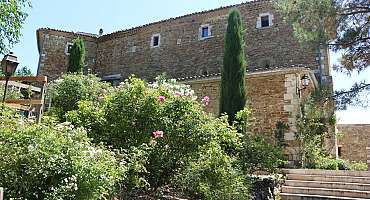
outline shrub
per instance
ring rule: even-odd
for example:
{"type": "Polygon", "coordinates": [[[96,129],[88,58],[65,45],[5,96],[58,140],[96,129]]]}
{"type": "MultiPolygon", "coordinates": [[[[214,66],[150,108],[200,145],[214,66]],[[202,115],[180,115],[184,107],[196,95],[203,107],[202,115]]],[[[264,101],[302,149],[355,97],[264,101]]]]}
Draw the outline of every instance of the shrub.
{"type": "Polygon", "coordinates": [[[5,198],[28,199],[47,199],[51,200],[64,199],[92,200],[95,199],[109,199],[117,187],[117,183],[125,176],[124,161],[120,165],[115,154],[102,147],[92,145],[84,130],[80,129],[76,129],[67,124],[53,124],[36,125],[21,121],[15,113],[0,107],[0,139],[1,143],[0,148],[0,180],[1,186],[5,188],[5,198]]]}
{"type": "Polygon", "coordinates": [[[79,109],[67,113],[67,119],[76,125],[85,127],[96,142],[102,142],[117,149],[124,149],[133,162],[129,180],[125,182],[125,187],[129,188],[152,187],[158,187],[170,183],[175,174],[182,174],[182,170],[186,168],[190,162],[196,162],[200,155],[200,151],[213,143],[218,144],[224,154],[231,157],[236,156],[242,147],[242,136],[232,127],[227,123],[227,117],[216,119],[206,115],[203,111],[202,105],[196,101],[192,90],[187,86],[178,84],[173,80],[158,79],[156,83],[147,86],[142,80],[132,77],[123,83],[113,92],[106,97],[100,104],[84,101],[78,104],[79,109]]]}
{"type": "Polygon", "coordinates": [[[219,144],[213,142],[210,144],[203,147],[199,154],[198,158],[192,161],[188,165],[178,178],[182,187],[197,197],[203,199],[215,200],[220,199],[249,199],[249,189],[246,178],[240,170],[240,169],[233,167],[236,163],[235,158],[229,156],[224,152],[219,144]]]}
{"type": "Polygon", "coordinates": [[[248,172],[248,173],[252,173],[258,171],[262,171],[274,173],[282,166],[285,162],[283,158],[282,147],[276,145],[270,142],[265,136],[259,135],[246,135],[244,139],[243,148],[241,154],[241,160],[244,170],[248,172]]]}
{"type": "Polygon", "coordinates": [[[52,82],[49,87],[48,92],[49,97],[52,101],[52,109],[51,113],[57,117],[61,121],[65,121],[65,114],[69,111],[77,109],[77,104],[79,101],[86,100],[93,101],[96,105],[111,89],[110,85],[101,81],[100,79],[93,75],[68,74],[62,76],[62,78],[52,82]]]}
{"type": "Polygon", "coordinates": [[[350,170],[359,171],[367,171],[369,169],[367,163],[363,162],[358,162],[352,161],[354,162],[350,162],[350,170]]]}

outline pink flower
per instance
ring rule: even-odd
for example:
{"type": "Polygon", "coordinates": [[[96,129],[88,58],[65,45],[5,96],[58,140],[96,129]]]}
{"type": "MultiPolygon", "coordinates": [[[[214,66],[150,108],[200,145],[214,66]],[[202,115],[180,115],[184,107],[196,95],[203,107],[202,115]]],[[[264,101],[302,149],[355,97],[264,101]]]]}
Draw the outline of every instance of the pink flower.
{"type": "Polygon", "coordinates": [[[180,92],[175,92],[175,96],[178,97],[182,97],[184,95],[180,92]]]}
{"type": "Polygon", "coordinates": [[[204,106],[208,106],[209,104],[210,98],[208,96],[206,96],[204,97],[203,98],[201,101],[202,102],[204,106]]]}
{"type": "Polygon", "coordinates": [[[166,97],[164,96],[159,96],[158,98],[159,102],[163,103],[166,99],[166,97]]]}
{"type": "Polygon", "coordinates": [[[160,130],[153,132],[152,134],[154,138],[158,138],[159,136],[159,138],[163,138],[164,134],[163,131],[158,131],[160,130]]]}

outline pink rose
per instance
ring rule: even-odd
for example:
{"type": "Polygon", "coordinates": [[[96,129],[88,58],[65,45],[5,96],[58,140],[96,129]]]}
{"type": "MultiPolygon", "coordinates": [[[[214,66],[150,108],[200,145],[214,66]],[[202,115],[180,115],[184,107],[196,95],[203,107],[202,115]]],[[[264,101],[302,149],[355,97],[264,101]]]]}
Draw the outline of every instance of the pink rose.
{"type": "Polygon", "coordinates": [[[160,130],[153,132],[152,134],[154,138],[163,138],[164,134],[163,131],[158,131],[160,130]]]}
{"type": "Polygon", "coordinates": [[[166,97],[164,96],[159,96],[158,98],[159,102],[163,103],[166,99],[166,97]]]}
{"type": "Polygon", "coordinates": [[[202,102],[204,106],[208,106],[209,104],[210,98],[208,96],[206,96],[204,97],[203,98],[201,101],[202,102]]]}
{"type": "Polygon", "coordinates": [[[184,95],[180,92],[175,92],[175,96],[178,97],[182,97],[184,95]]]}

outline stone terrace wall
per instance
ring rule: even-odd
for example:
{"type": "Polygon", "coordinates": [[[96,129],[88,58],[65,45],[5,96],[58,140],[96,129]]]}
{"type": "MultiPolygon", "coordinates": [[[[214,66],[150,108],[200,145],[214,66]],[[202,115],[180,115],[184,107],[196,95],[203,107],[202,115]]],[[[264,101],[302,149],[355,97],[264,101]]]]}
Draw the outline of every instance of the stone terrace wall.
{"type": "MultiPolygon", "coordinates": [[[[146,79],[151,80],[156,76],[164,72],[173,77],[184,77],[193,75],[206,73],[210,74],[219,72],[220,67],[223,61],[224,39],[224,35],[226,31],[229,8],[228,8],[181,17],[174,20],[170,20],[103,36],[99,38],[98,53],[98,62],[95,71],[99,74],[103,75],[116,74],[121,74],[125,77],[134,74],[146,79]],[[206,23],[213,27],[211,29],[212,35],[210,39],[199,40],[199,28],[206,23]],[[161,36],[160,47],[156,48],[150,48],[151,36],[159,32],[161,36]]],[[[266,62],[270,62],[270,66],[296,65],[301,64],[305,66],[311,66],[316,64],[314,51],[300,48],[292,33],[292,29],[287,25],[273,8],[269,1],[259,1],[257,2],[242,4],[237,7],[241,12],[247,30],[245,39],[246,45],[246,52],[248,59],[248,64],[250,69],[264,67],[266,62]],[[266,13],[269,12],[273,14],[273,26],[261,29],[256,29],[257,19],[260,13],[266,13]]]]}
{"type": "MultiPolygon", "coordinates": [[[[302,87],[300,84],[300,77],[304,74],[310,74],[310,70],[293,68],[291,69],[285,69],[262,72],[257,72],[249,73],[246,79],[248,99],[253,115],[255,119],[252,128],[253,132],[257,134],[264,134],[274,139],[274,132],[277,122],[281,121],[289,124],[290,129],[285,135],[285,139],[288,144],[285,153],[288,160],[293,161],[298,160],[298,151],[297,142],[295,139],[295,133],[297,130],[295,125],[298,112],[300,99],[297,93],[297,87],[302,87]]],[[[218,116],[219,110],[219,92],[220,78],[217,77],[200,80],[186,81],[186,83],[190,85],[200,99],[205,96],[210,96],[210,103],[205,110],[218,116]]],[[[316,86],[312,83],[307,89],[313,88],[316,86]]]]}
{"type": "Polygon", "coordinates": [[[366,162],[370,165],[370,124],[338,124],[337,126],[338,132],[343,135],[338,139],[338,144],[341,149],[341,154],[342,154],[341,158],[352,161],[361,161],[366,162]]]}

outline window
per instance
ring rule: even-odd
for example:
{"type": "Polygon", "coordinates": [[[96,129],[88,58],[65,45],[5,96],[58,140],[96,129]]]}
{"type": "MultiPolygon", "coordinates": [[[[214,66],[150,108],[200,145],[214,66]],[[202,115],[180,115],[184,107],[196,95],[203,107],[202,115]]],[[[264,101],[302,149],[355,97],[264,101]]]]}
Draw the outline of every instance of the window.
{"type": "Polygon", "coordinates": [[[204,38],[209,36],[209,27],[202,27],[202,37],[204,38]]]}
{"type": "Polygon", "coordinates": [[[338,156],[339,158],[342,157],[342,146],[340,145],[338,145],[338,156]]]}
{"type": "Polygon", "coordinates": [[[202,25],[199,30],[199,38],[200,40],[210,38],[212,36],[211,31],[211,25],[210,27],[207,23],[206,25],[202,25]]]}
{"type": "Polygon", "coordinates": [[[151,42],[151,47],[153,48],[161,46],[160,45],[160,34],[154,34],[152,37],[151,42]]]}
{"type": "Polygon", "coordinates": [[[255,27],[260,28],[264,28],[271,27],[273,24],[273,15],[269,13],[262,13],[262,15],[261,13],[257,19],[257,26],[255,27]]]}
{"type": "Polygon", "coordinates": [[[262,16],[261,19],[261,25],[262,29],[264,27],[269,27],[270,26],[269,23],[269,16],[268,15],[266,16],[262,16]]]}
{"type": "Polygon", "coordinates": [[[68,42],[66,45],[65,50],[65,54],[68,55],[70,54],[71,49],[73,45],[73,43],[68,42]]]}

